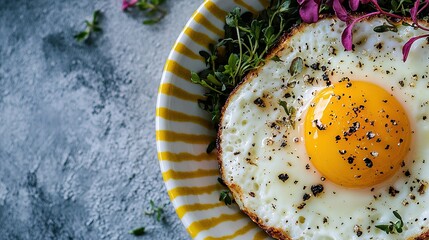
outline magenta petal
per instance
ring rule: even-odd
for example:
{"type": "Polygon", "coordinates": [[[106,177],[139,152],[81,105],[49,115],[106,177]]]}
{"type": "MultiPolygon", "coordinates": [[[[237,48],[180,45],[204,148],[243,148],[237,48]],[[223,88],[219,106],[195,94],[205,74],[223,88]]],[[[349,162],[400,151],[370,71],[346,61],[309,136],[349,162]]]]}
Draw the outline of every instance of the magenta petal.
{"type": "Polygon", "coordinates": [[[345,48],[346,51],[348,51],[352,50],[353,40],[352,33],[353,25],[355,24],[349,24],[344,30],[341,37],[342,43],[345,48]]]}
{"type": "Polygon", "coordinates": [[[319,18],[319,14],[320,0],[305,0],[304,2],[303,0],[299,11],[301,17],[304,22],[308,23],[312,23],[317,22],[317,21],[319,18]]]}
{"type": "Polygon", "coordinates": [[[348,51],[352,50],[353,40],[352,32],[354,25],[363,19],[367,18],[374,15],[378,15],[380,13],[378,12],[372,12],[354,19],[351,21],[347,22],[347,26],[344,30],[341,37],[342,43],[345,48],[346,51],[348,51]]]}
{"type": "Polygon", "coordinates": [[[347,22],[349,22],[350,19],[348,13],[343,5],[342,6],[341,0],[334,0],[333,3],[333,8],[335,12],[337,17],[342,21],[347,22]]]}
{"type": "Polygon", "coordinates": [[[129,8],[129,7],[133,7],[138,1],[139,0],[133,0],[127,1],[129,0],[123,0],[122,3],[122,10],[125,10],[129,8]]]}
{"type": "Polygon", "coordinates": [[[414,5],[410,10],[410,15],[413,22],[417,22],[417,18],[418,10],[420,2],[420,0],[416,0],[414,5]]]}
{"type": "Polygon", "coordinates": [[[429,3],[429,0],[425,0],[424,3],[423,7],[416,13],[418,14],[428,7],[429,3]]]}
{"type": "Polygon", "coordinates": [[[349,4],[350,8],[352,11],[356,11],[357,10],[359,6],[360,0],[349,0],[349,4]]]}
{"type": "Polygon", "coordinates": [[[427,34],[425,35],[417,36],[409,39],[406,44],[405,43],[402,49],[403,59],[404,63],[407,59],[409,54],[409,52],[413,43],[417,40],[422,38],[429,37],[429,34],[427,34]]]}

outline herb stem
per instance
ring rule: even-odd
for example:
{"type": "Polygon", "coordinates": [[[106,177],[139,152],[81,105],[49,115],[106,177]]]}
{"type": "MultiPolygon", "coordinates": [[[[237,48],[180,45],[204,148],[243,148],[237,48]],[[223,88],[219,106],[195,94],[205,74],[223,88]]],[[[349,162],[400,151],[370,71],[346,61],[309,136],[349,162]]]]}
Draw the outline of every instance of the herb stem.
{"type": "Polygon", "coordinates": [[[239,59],[237,69],[233,77],[233,84],[236,85],[236,79],[237,73],[238,73],[241,66],[243,53],[242,47],[242,43],[240,33],[239,28],[240,27],[236,26],[236,31],[238,40],[239,50],[239,59]]]}

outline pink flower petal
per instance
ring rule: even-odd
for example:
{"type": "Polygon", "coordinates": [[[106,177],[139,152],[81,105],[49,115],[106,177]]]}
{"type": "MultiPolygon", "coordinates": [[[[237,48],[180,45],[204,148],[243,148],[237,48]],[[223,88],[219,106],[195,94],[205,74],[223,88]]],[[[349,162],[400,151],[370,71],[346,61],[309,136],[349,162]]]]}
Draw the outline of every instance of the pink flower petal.
{"type": "Polygon", "coordinates": [[[348,13],[343,5],[341,0],[334,0],[333,3],[333,8],[337,17],[342,21],[345,22],[349,22],[350,20],[349,14],[348,13]]]}
{"type": "Polygon", "coordinates": [[[352,31],[355,24],[362,20],[366,18],[375,15],[377,15],[381,12],[373,12],[367,14],[351,20],[352,21],[347,22],[347,26],[344,30],[341,37],[342,43],[345,48],[346,51],[348,51],[352,50],[353,44],[353,35],[352,31]]]}
{"type": "Polygon", "coordinates": [[[352,11],[356,11],[357,10],[359,6],[360,0],[349,0],[349,4],[350,8],[352,11]]]}
{"type": "Polygon", "coordinates": [[[129,0],[123,0],[122,5],[122,10],[125,10],[129,8],[134,6],[138,1],[139,0],[133,0],[127,1],[129,0]]]}
{"type": "Polygon", "coordinates": [[[404,63],[407,59],[412,45],[415,41],[416,41],[422,38],[429,37],[429,34],[425,34],[427,35],[424,35],[413,37],[408,40],[406,44],[405,43],[402,49],[403,59],[404,63]]]}
{"type": "Polygon", "coordinates": [[[420,2],[420,0],[416,0],[414,5],[410,10],[410,15],[413,22],[417,22],[418,20],[417,21],[418,10],[420,2]]]}
{"type": "Polygon", "coordinates": [[[322,0],[302,0],[297,2],[301,4],[299,12],[301,17],[304,22],[308,23],[312,23],[317,22],[317,21],[319,18],[319,13],[320,1],[322,0]]]}
{"type": "Polygon", "coordinates": [[[353,25],[355,24],[350,24],[352,25],[349,25],[344,29],[341,37],[342,43],[346,51],[348,51],[352,50],[353,42],[353,38],[352,33],[353,25]]]}
{"type": "Polygon", "coordinates": [[[429,0],[425,0],[424,3],[423,7],[416,13],[419,14],[420,14],[420,12],[427,8],[429,4],[429,0]]]}

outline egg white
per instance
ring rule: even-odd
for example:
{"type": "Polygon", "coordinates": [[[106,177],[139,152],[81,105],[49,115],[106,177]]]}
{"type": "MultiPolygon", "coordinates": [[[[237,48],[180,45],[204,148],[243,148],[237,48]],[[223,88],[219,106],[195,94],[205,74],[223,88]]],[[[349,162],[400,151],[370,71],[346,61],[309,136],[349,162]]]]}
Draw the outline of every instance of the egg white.
{"type": "Polygon", "coordinates": [[[429,224],[429,193],[420,194],[417,189],[429,181],[429,147],[429,119],[425,120],[424,116],[429,116],[429,47],[426,39],[415,43],[406,62],[402,61],[402,46],[410,37],[423,33],[410,27],[398,26],[398,32],[374,33],[373,28],[386,22],[382,18],[374,18],[356,25],[354,29],[355,51],[345,51],[341,43],[341,34],[345,24],[336,19],[328,17],[315,24],[301,26],[272,53],[263,67],[246,78],[228,99],[221,121],[219,139],[220,161],[223,179],[230,188],[240,208],[266,229],[274,229],[293,239],[406,239],[424,232],[429,224]],[[391,179],[371,189],[349,189],[333,184],[323,178],[312,165],[308,158],[303,140],[303,119],[311,101],[317,91],[327,86],[323,78],[324,72],[333,84],[345,76],[353,80],[370,81],[390,92],[402,103],[407,112],[413,131],[411,149],[406,159],[407,165],[391,179]],[[392,210],[398,210],[405,224],[403,233],[388,235],[374,226],[398,220],[392,214],[392,210]],[[280,99],[297,109],[294,128],[280,122],[286,115],[284,109],[277,103],[280,99]],[[299,57],[303,59],[305,65],[299,74],[291,76],[289,69],[293,60],[299,57]],[[310,187],[322,183],[325,192],[313,197],[310,187]],[[391,186],[400,192],[393,197],[387,192],[391,186]],[[255,103],[256,98],[262,98],[265,108],[255,103]],[[284,181],[278,178],[281,173],[290,177],[284,181]],[[304,193],[311,194],[311,199],[303,201],[304,193]],[[281,61],[268,60],[275,55],[279,56],[281,61]],[[319,62],[319,69],[315,70],[310,66],[319,62]],[[412,175],[407,177],[404,173],[407,169],[412,175]]]}

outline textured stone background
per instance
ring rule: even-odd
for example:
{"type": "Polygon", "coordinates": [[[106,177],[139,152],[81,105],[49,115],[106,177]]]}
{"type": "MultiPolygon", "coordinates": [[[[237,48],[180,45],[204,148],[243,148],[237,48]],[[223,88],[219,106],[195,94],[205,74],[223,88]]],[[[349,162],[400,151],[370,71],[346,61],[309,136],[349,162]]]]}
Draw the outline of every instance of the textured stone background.
{"type": "Polygon", "coordinates": [[[72,0],[63,1],[41,0],[23,1],[8,1],[2,0],[0,7],[0,239],[190,239],[169,202],[159,169],[156,153],[154,116],[157,91],[164,62],[174,42],[187,20],[202,1],[198,0],[168,0],[165,7],[170,13],[161,23],[150,27],[141,24],[143,17],[138,14],[125,13],[120,10],[121,0],[90,1],[72,0]],[[101,26],[103,30],[91,44],[77,43],[72,36],[84,28],[83,19],[89,19],[95,9],[102,10],[101,26]],[[166,204],[166,224],[157,223],[152,217],[143,215],[151,199],[166,204]],[[150,227],[148,235],[139,238],[129,235],[127,231],[140,226],[150,227]]]}

